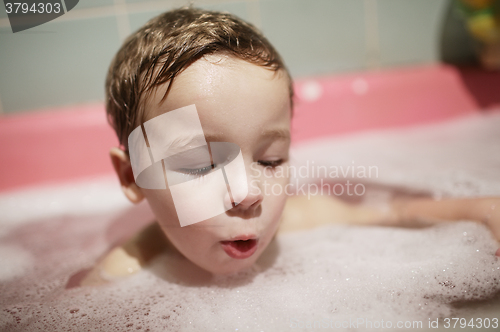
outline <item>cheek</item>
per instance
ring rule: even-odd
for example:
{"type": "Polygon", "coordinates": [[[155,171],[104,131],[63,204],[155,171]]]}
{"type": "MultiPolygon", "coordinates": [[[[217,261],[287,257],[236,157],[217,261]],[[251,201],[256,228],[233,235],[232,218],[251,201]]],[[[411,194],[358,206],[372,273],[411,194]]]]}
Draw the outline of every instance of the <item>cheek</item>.
{"type": "Polygon", "coordinates": [[[160,190],[142,189],[145,197],[152,210],[156,217],[158,222],[162,226],[180,226],[177,215],[173,201],[172,197],[169,190],[160,190]]]}
{"type": "Polygon", "coordinates": [[[163,230],[170,242],[185,256],[193,261],[197,261],[197,257],[203,257],[206,253],[207,248],[211,247],[212,241],[210,235],[206,233],[203,229],[199,229],[189,226],[184,227],[164,227],[163,230]]]}
{"type": "Polygon", "coordinates": [[[280,202],[286,200],[286,197],[294,193],[293,192],[291,186],[289,185],[290,181],[287,170],[287,165],[282,166],[284,167],[276,171],[264,170],[260,179],[261,183],[260,183],[265,197],[272,200],[276,202],[280,202]]]}
{"type": "Polygon", "coordinates": [[[203,257],[206,250],[211,244],[211,237],[206,230],[207,226],[207,221],[184,227],[181,228],[177,215],[171,194],[169,190],[145,190],[145,196],[155,216],[158,223],[169,240],[174,246],[178,250],[186,257],[195,262],[198,257],[203,257]]]}
{"type": "MultiPolygon", "coordinates": [[[[269,211],[267,215],[266,230],[266,234],[263,238],[266,247],[270,242],[276,233],[278,229],[280,224],[281,218],[285,205],[286,201],[288,197],[286,194],[282,193],[278,195],[269,195],[264,198],[264,209],[269,211]]],[[[286,181],[282,183],[284,187],[288,182],[286,181]]]]}
{"type": "Polygon", "coordinates": [[[289,184],[289,179],[286,177],[276,177],[272,178],[265,178],[266,183],[263,187],[264,197],[266,207],[270,212],[272,216],[272,221],[277,222],[280,218],[285,205],[286,201],[288,197],[292,192],[290,186],[286,186],[289,184]]]}
{"type": "MultiPolygon", "coordinates": [[[[276,206],[275,212],[277,215],[277,219],[280,219],[282,213],[288,196],[284,191],[281,195],[276,195],[274,199],[274,203],[276,206]]],[[[284,186],[287,184],[285,183],[283,186],[284,186]]]]}

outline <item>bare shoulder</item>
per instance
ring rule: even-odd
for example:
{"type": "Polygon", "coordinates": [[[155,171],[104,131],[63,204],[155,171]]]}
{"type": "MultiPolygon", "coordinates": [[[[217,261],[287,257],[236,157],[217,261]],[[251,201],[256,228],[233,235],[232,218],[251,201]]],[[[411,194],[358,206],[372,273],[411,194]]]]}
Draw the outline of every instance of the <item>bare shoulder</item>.
{"type": "Polygon", "coordinates": [[[344,204],[337,199],[326,196],[311,196],[309,197],[300,195],[302,196],[293,196],[289,197],[285,206],[280,227],[279,232],[285,232],[306,229],[310,229],[324,224],[333,222],[334,218],[338,220],[343,218],[339,214],[345,209],[344,204]]]}
{"type": "Polygon", "coordinates": [[[122,245],[114,248],[107,253],[85,276],[80,283],[80,286],[92,286],[104,284],[116,279],[136,273],[142,269],[150,260],[168,248],[168,242],[163,232],[157,223],[154,222],[143,229],[128,241],[122,245]]]}

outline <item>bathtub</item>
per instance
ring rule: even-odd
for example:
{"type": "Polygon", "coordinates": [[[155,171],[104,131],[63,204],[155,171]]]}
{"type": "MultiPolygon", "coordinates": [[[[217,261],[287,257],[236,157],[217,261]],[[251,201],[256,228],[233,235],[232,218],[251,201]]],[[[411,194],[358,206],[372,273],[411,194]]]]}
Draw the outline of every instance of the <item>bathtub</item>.
{"type": "MultiPolygon", "coordinates": [[[[0,144],[3,155],[0,176],[0,264],[0,326],[2,331],[95,331],[194,331],[201,330],[275,331],[323,329],[352,330],[371,330],[379,328],[433,330],[435,321],[445,331],[446,319],[460,327],[464,320],[480,319],[492,328],[500,310],[500,262],[492,253],[499,246],[482,225],[466,221],[418,229],[401,229],[336,225],[310,231],[283,235],[270,245],[267,255],[251,270],[236,276],[214,278],[179,256],[165,255],[154,260],[148,268],[138,274],[101,287],[75,287],[75,281],[113,246],[121,242],[155,218],[146,204],[131,206],[122,195],[108,158],[108,149],[118,142],[106,122],[102,105],[97,104],[2,118],[0,122],[0,144]],[[171,271],[165,271],[165,265],[176,267],[171,271]]],[[[340,180],[350,180],[366,189],[361,198],[364,204],[384,204],[392,195],[473,196],[500,195],[500,157],[498,153],[500,110],[485,109],[464,84],[456,68],[445,66],[428,66],[387,71],[302,79],[295,83],[296,97],[292,130],[292,163],[297,167],[329,166],[348,167],[373,165],[378,169],[376,176],[359,178],[348,173],[340,180]]]]}

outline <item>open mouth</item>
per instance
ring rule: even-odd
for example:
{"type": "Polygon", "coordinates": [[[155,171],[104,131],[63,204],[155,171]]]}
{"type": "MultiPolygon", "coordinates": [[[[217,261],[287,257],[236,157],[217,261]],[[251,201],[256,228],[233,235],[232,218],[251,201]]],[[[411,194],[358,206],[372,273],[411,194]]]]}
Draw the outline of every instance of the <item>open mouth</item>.
{"type": "Polygon", "coordinates": [[[257,244],[258,240],[254,239],[249,239],[247,240],[223,241],[220,242],[223,249],[230,257],[237,259],[244,259],[249,257],[253,255],[257,248],[257,244]]]}

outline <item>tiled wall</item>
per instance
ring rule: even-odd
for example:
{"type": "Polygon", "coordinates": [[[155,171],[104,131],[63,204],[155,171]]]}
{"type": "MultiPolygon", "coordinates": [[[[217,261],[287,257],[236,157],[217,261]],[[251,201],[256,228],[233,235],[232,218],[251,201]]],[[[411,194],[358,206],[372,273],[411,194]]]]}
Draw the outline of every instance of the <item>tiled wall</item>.
{"type": "Polygon", "coordinates": [[[4,8],[0,4],[0,112],[8,113],[82,103],[103,101],[103,86],[106,71],[112,57],[125,37],[152,17],[166,10],[191,3],[202,8],[229,11],[258,26],[282,54],[294,77],[406,65],[438,62],[440,57],[440,42],[445,17],[452,0],[225,0],[190,1],[186,0],[81,0],[73,10],[53,21],[13,35],[4,8]]]}

